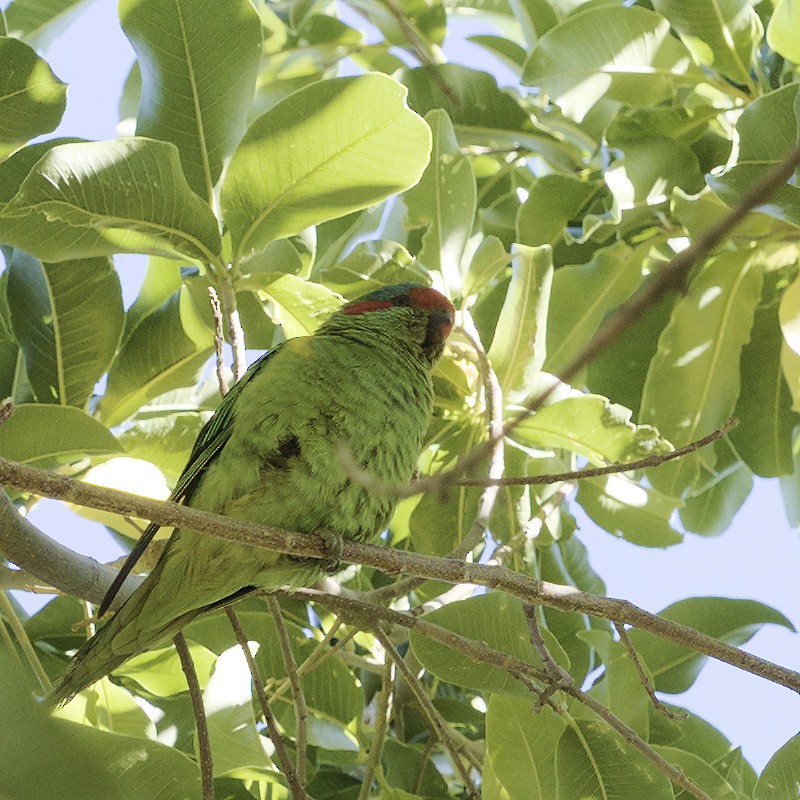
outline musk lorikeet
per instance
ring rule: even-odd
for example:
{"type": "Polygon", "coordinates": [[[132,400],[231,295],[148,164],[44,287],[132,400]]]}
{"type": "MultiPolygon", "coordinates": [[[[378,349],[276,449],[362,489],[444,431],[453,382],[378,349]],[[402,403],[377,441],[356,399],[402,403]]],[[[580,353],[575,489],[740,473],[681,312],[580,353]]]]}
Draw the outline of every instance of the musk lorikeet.
{"type": "MultiPolygon", "coordinates": [[[[397,501],[376,495],[349,479],[336,450],[344,442],[356,464],[376,478],[391,484],[410,481],[432,411],[433,397],[431,373],[454,323],[454,308],[448,299],[429,287],[408,283],[385,287],[351,301],[325,321],[312,336],[290,339],[256,361],[227,395],[200,434],[172,497],[196,508],[298,532],[332,531],[347,540],[366,540],[379,534],[388,524],[397,501]]],[[[229,541],[187,529],[175,530],[153,570],[110,620],[75,654],[51,699],[64,702],[135,655],[178,632],[199,614],[223,605],[255,588],[309,585],[321,572],[319,563],[229,541]]],[[[149,541],[158,526],[150,525],[141,540],[149,541]]]]}

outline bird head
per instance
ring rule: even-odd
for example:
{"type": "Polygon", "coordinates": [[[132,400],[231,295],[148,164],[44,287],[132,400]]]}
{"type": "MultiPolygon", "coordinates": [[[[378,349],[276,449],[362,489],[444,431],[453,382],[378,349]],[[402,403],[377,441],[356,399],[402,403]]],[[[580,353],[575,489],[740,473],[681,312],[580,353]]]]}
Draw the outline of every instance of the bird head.
{"type": "Polygon", "coordinates": [[[326,323],[326,327],[354,325],[361,329],[371,329],[382,334],[388,333],[418,346],[427,360],[432,364],[440,357],[446,340],[453,327],[455,311],[453,304],[443,295],[434,289],[416,283],[404,283],[384,287],[356,298],[344,306],[326,323]]]}

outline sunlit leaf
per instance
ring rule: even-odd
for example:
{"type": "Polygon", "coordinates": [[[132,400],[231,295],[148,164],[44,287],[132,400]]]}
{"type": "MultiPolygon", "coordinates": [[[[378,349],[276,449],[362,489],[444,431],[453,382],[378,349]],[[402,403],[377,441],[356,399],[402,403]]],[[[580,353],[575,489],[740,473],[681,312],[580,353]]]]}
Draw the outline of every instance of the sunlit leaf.
{"type": "Polygon", "coordinates": [[[550,30],[536,43],[525,65],[523,84],[539,87],[553,97],[567,116],[580,121],[597,101],[605,97],[635,105],[648,105],[672,97],[680,85],[690,85],[703,80],[703,74],[694,63],[688,50],[671,35],[669,22],[660,15],[641,7],[625,7],[602,4],[574,14],[550,30]]]}
{"type": "MultiPolygon", "coordinates": [[[[679,601],[659,612],[659,616],[691,627],[733,645],[739,646],[750,640],[767,623],[779,625],[793,631],[794,627],[784,615],[772,608],[756,601],[717,597],[697,597],[679,601]]],[[[678,694],[688,689],[694,682],[708,657],[689,648],[635,629],[630,635],[639,653],[647,664],[654,678],[656,689],[671,694],[678,694]]]]}
{"type": "Polygon", "coordinates": [[[199,0],[122,0],[119,5],[120,22],[137,55],[142,79],[141,99],[136,130],[138,135],[173,142],[180,152],[182,166],[190,187],[200,196],[210,200],[212,188],[221,174],[223,158],[230,154],[244,132],[247,116],[253,96],[261,51],[261,28],[256,11],[248,0],[220,0],[210,3],[199,0]]]}
{"type": "Polygon", "coordinates": [[[54,263],[43,263],[24,252],[15,250],[8,264],[7,298],[15,335],[25,355],[27,375],[39,401],[84,407],[96,383],[107,369],[115,352],[122,330],[124,315],[119,277],[110,260],[104,257],[54,263]]]}
{"type": "Polygon", "coordinates": [[[222,186],[221,200],[223,215],[231,232],[237,261],[273,240],[295,234],[309,226],[376,203],[415,184],[428,161],[431,135],[426,123],[405,106],[405,90],[395,81],[378,73],[363,76],[318,82],[296,93],[253,122],[234,154],[222,186]]]}
{"type": "Polygon", "coordinates": [[[0,37],[0,143],[21,143],[40,134],[52,131],[59,123],[66,107],[66,85],[55,76],[47,63],[39,57],[31,47],[16,38],[0,37]]]}
{"type": "Polygon", "coordinates": [[[14,195],[0,210],[0,238],[44,260],[64,260],[126,252],[136,252],[169,255],[179,254],[201,260],[215,260],[220,248],[218,225],[209,206],[192,193],[181,170],[178,152],[173,144],[140,138],[127,138],[114,141],[64,144],[52,148],[37,162],[14,195]]]}

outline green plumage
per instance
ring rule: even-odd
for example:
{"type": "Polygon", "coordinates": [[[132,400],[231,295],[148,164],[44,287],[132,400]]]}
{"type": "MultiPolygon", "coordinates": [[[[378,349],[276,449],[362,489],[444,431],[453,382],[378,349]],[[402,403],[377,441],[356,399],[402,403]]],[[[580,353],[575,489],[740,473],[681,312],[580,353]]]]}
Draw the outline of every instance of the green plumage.
{"type": "MultiPolygon", "coordinates": [[[[348,478],[336,451],[343,442],[358,465],[383,482],[396,483],[410,480],[432,411],[433,395],[430,373],[452,325],[453,306],[442,296],[428,288],[407,284],[386,288],[353,301],[326,321],[313,336],[290,340],[256,362],[225,399],[201,433],[173,496],[196,508],[302,533],[331,530],[348,540],[367,540],[386,528],[396,505],[391,498],[376,496],[348,478]]],[[[312,582],[320,572],[315,563],[236,543],[182,528],[173,534],[155,568],[115,615],[75,656],[52,697],[65,701],[136,654],[172,636],[196,616],[249,587],[299,586],[312,582]]]]}

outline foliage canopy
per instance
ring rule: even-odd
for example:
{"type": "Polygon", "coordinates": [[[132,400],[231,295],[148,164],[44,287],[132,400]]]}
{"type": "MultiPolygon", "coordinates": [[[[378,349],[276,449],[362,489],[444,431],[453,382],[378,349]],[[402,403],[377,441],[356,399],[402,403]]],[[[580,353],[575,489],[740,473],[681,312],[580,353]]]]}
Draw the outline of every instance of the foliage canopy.
{"type": "MultiPolygon", "coordinates": [[[[240,319],[246,347],[266,350],[287,337],[309,334],[344,299],[400,281],[433,282],[454,300],[463,322],[435,375],[438,405],[419,467],[437,475],[490,436],[492,410],[507,420],[573,363],[608,318],[679,251],[720,220],[794,148],[800,128],[800,12],[796,0],[523,0],[344,0],[346,24],[325,0],[119,0],[119,21],[137,56],[120,101],[121,128],[132,134],[101,142],[49,137],[64,113],[67,89],[39,54],[87,4],[74,0],[13,0],[0,18],[0,331],[0,397],[11,397],[17,410],[0,429],[1,457],[164,498],[218,400],[216,377],[208,378],[215,330],[207,289],[215,287],[227,316],[240,319]],[[516,77],[509,87],[473,65],[445,62],[441,48],[448,25],[465,17],[486,31],[469,37],[516,77]],[[139,296],[126,310],[114,256],[125,252],[149,257],[139,296]],[[496,376],[498,409],[485,388],[496,376]]],[[[503,440],[505,475],[530,476],[633,461],[689,444],[738,417],[739,427],[711,445],[658,467],[548,485],[503,485],[488,512],[482,487],[460,486],[403,500],[386,538],[397,549],[444,556],[468,538],[477,559],[492,552],[509,570],[603,595],[570,511],[576,505],[602,529],[643,547],[668,547],[688,534],[723,534],[759,477],[781,477],[790,522],[800,524],[796,431],[800,417],[800,190],[791,179],[692,270],[683,292],[665,293],[503,440]],[[475,521],[492,535],[471,541],[475,521]]],[[[501,664],[478,663],[420,631],[395,630],[401,653],[448,730],[449,749],[407,683],[390,677],[385,647],[355,619],[344,621],[353,632],[333,658],[308,657],[327,647],[336,615],[326,606],[283,597],[281,603],[308,710],[308,789],[315,799],[466,797],[453,748],[488,800],[687,797],[656,764],[577,698],[557,692],[534,714],[537,696],[501,664]]],[[[20,622],[34,650],[14,649],[27,667],[2,652],[0,763],[10,797],[199,797],[191,708],[177,657],[170,647],[140,655],[49,719],[20,689],[33,684],[33,662],[55,677],[84,636],[70,627],[85,616],[79,600],[63,595],[30,618],[7,602],[2,616],[20,622]],[[27,750],[47,750],[53,757],[32,775],[27,750]]],[[[800,782],[800,738],[779,749],[760,777],[724,736],[698,717],[668,718],[653,706],[631,656],[608,619],[547,609],[537,612],[548,650],[563,669],[648,745],[715,800],[789,800],[800,782]]],[[[224,614],[211,614],[185,630],[205,694],[218,797],[289,796],[251,699],[247,672],[224,614]]],[[[542,669],[520,601],[501,592],[446,594],[449,587],[430,580],[401,595],[397,608],[426,606],[424,620],[542,669]]],[[[792,623],[762,603],[724,598],[686,598],[662,614],[731,644],[742,645],[763,625],[792,623]]],[[[238,607],[292,754],[298,734],[277,625],[257,597],[238,607]]],[[[636,631],[630,635],[648,678],[662,695],[679,694],[694,682],[706,658],[687,647],[636,631]]],[[[338,577],[354,593],[385,587],[392,578],[376,570],[352,567],[338,577]]],[[[105,512],[100,519],[124,538],[138,535],[129,521],[105,512]]],[[[19,491],[12,498],[27,509],[35,499],[19,491]]]]}

